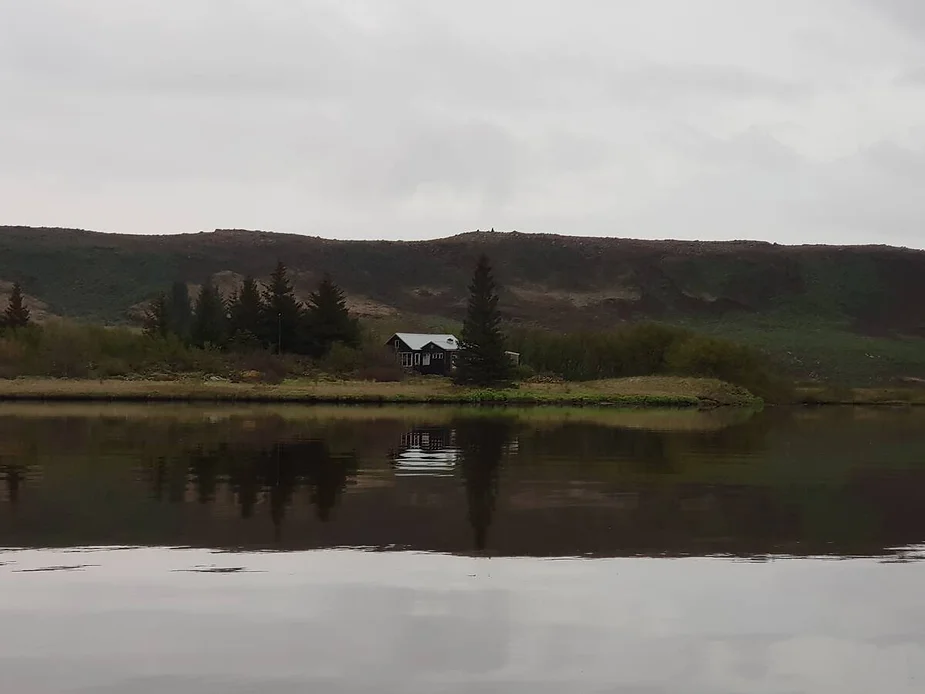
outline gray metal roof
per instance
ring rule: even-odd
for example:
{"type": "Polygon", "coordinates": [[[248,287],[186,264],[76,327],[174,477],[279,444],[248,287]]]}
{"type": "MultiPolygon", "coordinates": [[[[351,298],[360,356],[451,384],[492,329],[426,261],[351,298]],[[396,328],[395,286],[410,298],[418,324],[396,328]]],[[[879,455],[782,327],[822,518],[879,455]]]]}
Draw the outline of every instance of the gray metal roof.
{"type": "Polygon", "coordinates": [[[397,333],[392,337],[398,337],[410,348],[415,351],[423,349],[427,344],[432,343],[448,351],[459,350],[459,344],[458,340],[453,334],[428,334],[406,333],[397,333]]]}

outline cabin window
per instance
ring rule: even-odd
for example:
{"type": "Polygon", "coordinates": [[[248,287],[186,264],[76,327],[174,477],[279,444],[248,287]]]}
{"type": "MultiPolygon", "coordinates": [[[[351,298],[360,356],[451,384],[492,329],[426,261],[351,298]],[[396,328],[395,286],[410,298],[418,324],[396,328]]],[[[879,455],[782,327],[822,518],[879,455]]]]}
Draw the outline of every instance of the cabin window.
{"type": "Polygon", "coordinates": [[[431,355],[427,353],[425,353],[424,355],[423,353],[422,364],[424,366],[429,366],[431,361],[431,355]]]}
{"type": "Polygon", "coordinates": [[[401,365],[404,367],[408,367],[412,366],[412,354],[408,352],[403,352],[400,354],[401,360],[401,365]]]}
{"type": "Polygon", "coordinates": [[[421,355],[419,352],[413,354],[413,364],[416,365],[420,365],[421,361],[421,355]]]}
{"type": "Polygon", "coordinates": [[[437,353],[434,353],[433,358],[436,360],[442,360],[443,358],[443,353],[439,352],[435,352],[437,353]]]}

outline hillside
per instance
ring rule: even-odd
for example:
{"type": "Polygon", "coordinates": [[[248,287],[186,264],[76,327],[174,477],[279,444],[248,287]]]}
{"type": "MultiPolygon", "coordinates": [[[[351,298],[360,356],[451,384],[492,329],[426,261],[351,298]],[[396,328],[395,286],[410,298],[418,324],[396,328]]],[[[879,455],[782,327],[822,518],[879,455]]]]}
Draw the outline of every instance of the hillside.
{"type": "Polygon", "coordinates": [[[502,305],[510,321],[558,328],[607,327],[625,320],[650,319],[687,324],[761,345],[804,374],[860,380],[906,375],[925,377],[925,252],[887,247],[784,246],[757,242],[685,242],[571,237],[514,233],[473,232],[438,240],[414,242],[347,241],[239,230],[220,230],[209,233],[156,236],[117,235],[65,229],[0,227],[0,283],[18,281],[53,314],[111,322],[130,321],[133,308],[178,278],[195,285],[218,273],[222,284],[230,287],[241,274],[265,276],[280,258],[292,269],[299,292],[308,292],[324,272],[330,272],[346,290],[359,313],[374,317],[418,315],[458,320],[464,308],[466,287],[476,255],[483,251],[490,255],[503,288],[502,305]]]}

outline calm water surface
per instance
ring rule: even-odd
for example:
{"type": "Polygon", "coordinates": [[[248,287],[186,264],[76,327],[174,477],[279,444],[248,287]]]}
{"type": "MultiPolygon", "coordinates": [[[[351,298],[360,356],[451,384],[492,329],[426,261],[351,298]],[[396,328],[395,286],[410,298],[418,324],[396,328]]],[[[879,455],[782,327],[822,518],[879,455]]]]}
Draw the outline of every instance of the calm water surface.
{"type": "Polygon", "coordinates": [[[462,410],[438,408],[318,408],[74,407],[0,406],[0,677],[0,692],[495,692],[734,692],[925,692],[925,501],[925,411],[829,409],[742,413],[462,410]]]}

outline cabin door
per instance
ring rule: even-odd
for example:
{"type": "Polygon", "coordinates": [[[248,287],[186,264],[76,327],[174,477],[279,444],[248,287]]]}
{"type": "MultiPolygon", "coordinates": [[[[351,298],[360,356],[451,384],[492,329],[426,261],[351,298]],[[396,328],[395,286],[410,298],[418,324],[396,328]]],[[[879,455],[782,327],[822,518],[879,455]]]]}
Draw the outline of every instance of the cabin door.
{"type": "Polygon", "coordinates": [[[429,353],[425,353],[422,357],[422,365],[425,366],[429,366],[431,362],[431,356],[429,353]]]}

